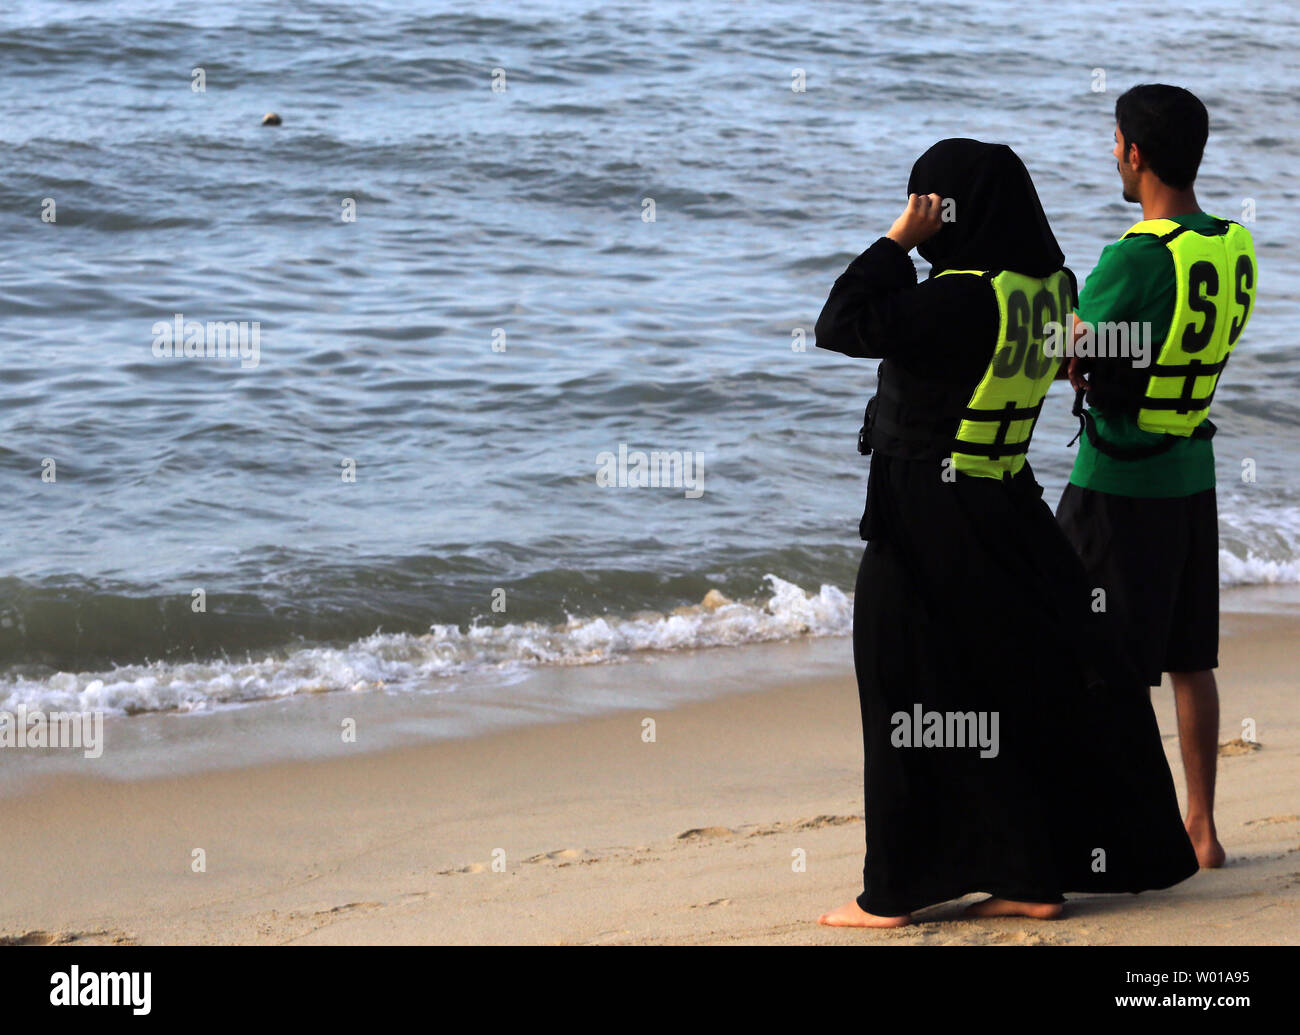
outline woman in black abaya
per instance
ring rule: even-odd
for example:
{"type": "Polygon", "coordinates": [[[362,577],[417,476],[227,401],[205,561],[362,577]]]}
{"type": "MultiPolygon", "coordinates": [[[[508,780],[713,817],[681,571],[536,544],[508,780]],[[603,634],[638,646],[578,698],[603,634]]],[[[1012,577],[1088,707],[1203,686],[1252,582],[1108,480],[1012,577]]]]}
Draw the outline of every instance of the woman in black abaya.
{"type": "MultiPolygon", "coordinates": [[[[856,581],[854,649],[863,727],[866,853],[861,896],[820,919],[836,926],[898,926],[917,909],[979,891],[993,896],[968,910],[973,915],[1057,916],[1065,892],[1133,892],[1171,886],[1197,870],[1144,682],[1120,652],[1071,546],[1061,533],[1028,464],[1007,480],[947,472],[940,459],[867,433],[873,452],[860,534],[867,544],[856,581]],[[997,749],[900,745],[898,715],[915,715],[921,713],[997,715],[997,749]]],[[[1046,278],[1065,262],[1025,167],[1009,147],[953,138],[937,143],[916,162],[908,183],[909,205],[888,234],[853,261],[834,287],[816,325],[817,346],[855,357],[883,359],[881,377],[915,387],[943,383],[968,398],[982,378],[997,345],[1000,313],[990,281],[974,276],[936,276],[943,270],[1006,270],[1046,278]],[[908,253],[913,245],[932,266],[929,278],[919,283],[908,253]]]]}

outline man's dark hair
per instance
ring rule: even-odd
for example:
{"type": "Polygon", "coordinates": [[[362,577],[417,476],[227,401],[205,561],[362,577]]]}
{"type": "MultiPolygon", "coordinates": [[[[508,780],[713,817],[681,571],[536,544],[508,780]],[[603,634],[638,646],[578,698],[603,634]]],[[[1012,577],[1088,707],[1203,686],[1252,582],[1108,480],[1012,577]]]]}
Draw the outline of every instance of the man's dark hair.
{"type": "Polygon", "coordinates": [[[1176,189],[1186,189],[1194,183],[1208,136],[1208,113],[1203,103],[1191,92],[1181,87],[1162,84],[1142,84],[1130,88],[1116,100],[1115,117],[1125,154],[1132,143],[1137,145],[1144,159],[1162,182],[1176,189]]]}

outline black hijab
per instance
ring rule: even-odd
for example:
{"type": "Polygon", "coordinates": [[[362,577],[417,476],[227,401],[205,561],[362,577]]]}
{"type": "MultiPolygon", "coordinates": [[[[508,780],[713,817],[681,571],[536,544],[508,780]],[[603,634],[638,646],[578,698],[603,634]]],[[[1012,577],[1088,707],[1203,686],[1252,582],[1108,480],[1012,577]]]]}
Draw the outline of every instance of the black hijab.
{"type": "Polygon", "coordinates": [[[935,143],[916,162],[909,177],[908,194],[934,194],[955,200],[954,221],[944,223],[939,232],[918,247],[919,254],[932,264],[931,277],[946,269],[1009,270],[1037,277],[1047,276],[1064,265],[1064,256],[1051,230],[1027,169],[1010,146],[952,137],[935,143]]]}

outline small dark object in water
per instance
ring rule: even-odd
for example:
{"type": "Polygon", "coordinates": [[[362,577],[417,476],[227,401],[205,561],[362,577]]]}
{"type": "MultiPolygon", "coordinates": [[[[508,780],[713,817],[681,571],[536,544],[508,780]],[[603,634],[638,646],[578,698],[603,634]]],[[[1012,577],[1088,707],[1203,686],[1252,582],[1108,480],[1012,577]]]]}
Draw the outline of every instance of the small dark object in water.
{"type": "Polygon", "coordinates": [[[261,125],[266,126],[278,126],[282,124],[281,117],[276,113],[272,112],[266,114],[263,119],[261,125]]]}

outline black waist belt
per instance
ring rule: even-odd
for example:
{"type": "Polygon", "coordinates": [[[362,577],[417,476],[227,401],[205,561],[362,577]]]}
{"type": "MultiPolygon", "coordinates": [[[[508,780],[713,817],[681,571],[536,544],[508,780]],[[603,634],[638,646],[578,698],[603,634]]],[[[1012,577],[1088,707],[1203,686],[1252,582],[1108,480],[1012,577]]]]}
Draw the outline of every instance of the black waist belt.
{"type": "MultiPolygon", "coordinates": [[[[1072,412],[1080,420],[1080,431],[1069,444],[1073,445],[1082,433],[1086,435],[1090,444],[1100,452],[1115,459],[1133,461],[1147,459],[1167,452],[1187,437],[1166,434],[1158,441],[1146,446],[1122,446],[1105,440],[1098,431],[1093,416],[1083,406],[1086,389],[1078,389],[1072,412]]],[[[1217,428],[1208,418],[1197,426],[1188,438],[1206,440],[1213,438],[1217,428]]]]}
{"type": "MultiPolygon", "coordinates": [[[[903,400],[891,393],[888,387],[882,386],[868,404],[863,428],[859,435],[859,451],[866,454],[876,451],[911,459],[939,456],[949,451],[954,441],[954,434],[959,422],[965,414],[964,400],[945,400],[949,405],[929,407],[919,400],[903,400]]],[[[1013,450],[1005,445],[1001,450],[1008,453],[1013,450]]]]}

